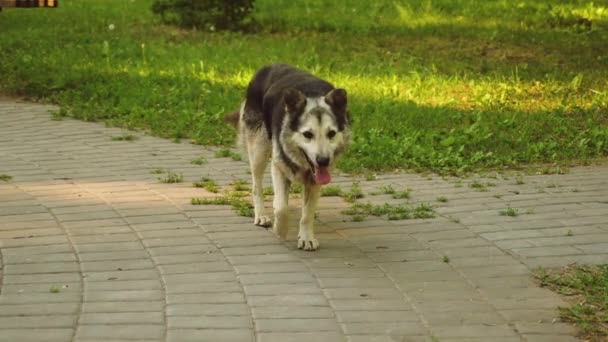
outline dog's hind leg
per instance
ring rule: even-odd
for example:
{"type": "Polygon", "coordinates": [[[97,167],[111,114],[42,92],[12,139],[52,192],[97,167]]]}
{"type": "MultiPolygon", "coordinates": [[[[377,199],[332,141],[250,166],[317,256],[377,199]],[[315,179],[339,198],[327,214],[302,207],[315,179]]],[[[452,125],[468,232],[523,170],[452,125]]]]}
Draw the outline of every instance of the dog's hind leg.
{"type": "Polygon", "coordinates": [[[314,218],[317,205],[320,195],[320,186],[316,184],[312,185],[306,185],[304,192],[304,204],[302,210],[302,214],[300,222],[300,228],[298,236],[298,248],[310,251],[314,251],[320,246],[314,235],[314,218]]]}
{"type": "Polygon", "coordinates": [[[247,138],[247,150],[250,166],[252,178],[252,197],[254,205],[254,224],[259,226],[268,227],[271,225],[271,221],[270,217],[264,215],[264,206],[263,183],[264,173],[270,157],[271,151],[268,143],[263,140],[267,139],[263,135],[258,133],[259,134],[250,134],[247,138]]]}
{"type": "Polygon", "coordinates": [[[272,162],[271,170],[274,194],[273,204],[274,212],[274,224],[273,229],[276,234],[283,239],[286,237],[288,229],[288,222],[289,214],[288,201],[290,182],[276,165],[272,162]]]}

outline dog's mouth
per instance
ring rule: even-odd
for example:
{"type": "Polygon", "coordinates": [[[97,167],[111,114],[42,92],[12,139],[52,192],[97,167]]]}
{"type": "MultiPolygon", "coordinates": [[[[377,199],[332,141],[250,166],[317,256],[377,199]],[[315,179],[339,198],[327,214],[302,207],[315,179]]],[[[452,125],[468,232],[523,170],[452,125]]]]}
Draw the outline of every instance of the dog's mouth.
{"type": "Polygon", "coordinates": [[[301,149],[300,149],[309,165],[313,173],[315,182],[320,185],[324,185],[329,183],[331,180],[331,176],[328,167],[319,166],[312,162],[305,151],[301,149]]]}

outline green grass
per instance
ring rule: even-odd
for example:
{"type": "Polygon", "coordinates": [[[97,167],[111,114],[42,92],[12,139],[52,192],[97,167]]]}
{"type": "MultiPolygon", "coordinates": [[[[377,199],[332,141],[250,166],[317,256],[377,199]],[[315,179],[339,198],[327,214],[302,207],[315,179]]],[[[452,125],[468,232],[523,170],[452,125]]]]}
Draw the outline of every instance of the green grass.
{"type": "Polygon", "coordinates": [[[386,203],[382,205],[374,205],[370,203],[361,203],[357,202],[350,205],[352,206],[341,213],[351,216],[354,221],[362,221],[369,216],[384,217],[389,220],[403,220],[415,218],[422,219],[435,218],[433,207],[427,204],[421,204],[418,206],[413,208],[405,204],[393,205],[386,203]]]}
{"type": "Polygon", "coordinates": [[[254,217],[254,208],[252,204],[248,201],[242,198],[242,193],[233,192],[225,193],[222,196],[213,198],[191,198],[191,205],[230,205],[235,212],[240,216],[249,217],[254,217]]]}
{"type": "Polygon", "coordinates": [[[214,193],[218,193],[220,189],[217,183],[213,180],[207,177],[202,177],[200,181],[196,182],[193,183],[193,186],[199,188],[203,188],[210,192],[214,193]]]}
{"type": "Polygon", "coordinates": [[[519,209],[510,207],[499,211],[499,215],[504,216],[506,216],[515,217],[519,215],[519,209]]]}
{"type": "Polygon", "coordinates": [[[195,159],[191,161],[191,164],[200,165],[202,165],[208,163],[208,161],[205,157],[201,156],[201,157],[195,159]]]}
{"type": "Polygon", "coordinates": [[[235,180],[233,183],[233,187],[234,191],[238,191],[249,192],[251,191],[251,189],[248,185],[247,181],[241,180],[235,180]]]}
{"type": "Polygon", "coordinates": [[[444,196],[440,196],[436,198],[436,201],[443,203],[444,203],[448,202],[448,198],[444,196]]]}
{"type": "Polygon", "coordinates": [[[397,192],[392,194],[392,198],[397,199],[409,199],[410,197],[410,192],[409,190],[405,190],[403,191],[397,192]]]}
{"type": "Polygon", "coordinates": [[[5,9],[2,13],[2,34],[0,38],[0,91],[58,104],[63,108],[55,117],[73,117],[89,121],[105,121],[110,125],[142,130],[176,140],[188,137],[199,144],[226,145],[234,142],[235,131],[222,121],[223,114],[238,107],[243,91],[256,68],[278,60],[304,68],[349,91],[349,107],[354,120],[353,144],[338,166],[345,171],[391,170],[401,168],[456,174],[487,167],[516,167],[547,162],[553,167],[571,160],[586,162],[608,155],[608,122],[604,114],[608,108],[608,3],[604,0],[477,1],[471,0],[352,0],[347,3],[325,0],[290,1],[284,0],[256,0],[255,16],[263,30],[254,34],[201,32],[158,25],[150,10],[151,0],[64,0],[58,9],[38,10],[5,9]]]}
{"type": "Polygon", "coordinates": [[[334,196],[343,196],[343,192],[341,188],[338,186],[333,185],[329,185],[321,188],[321,196],[325,197],[334,196]]]}
{"type": "Polygon", "coordinates": [[[161,177],[158,178],[159,182],[164,183],[179,183],[183,182],[183,176],[180,172],[179,174],[171,171],[167,171],[165,175],[161,177]]]}
{"type": "Polygon", "coordinates": [[[586,339],[592,341],[605,341],[608,333],[608,265],[589,266],[577,265],[570,265],[562,269],[550,271],[541,268],[536,271],[536,276],[542,287],[547,287],[554,291],[571,299],[572,306],[559,308],[560,316],[562,320],[574,323],[581,329],[586,339]]]}
{"type": "Polygon", "coordinates": [[[0,174],[0,181],[8,182],[12,180],[13,177],[9,175],[5,174],[0,174]]]}
{"type": "Polygon", "coordinates": [[[238,161],[242,160],[242,158],[240,154],[231,150],[227,148],[222,148],[215,153],[215,157],[218,158],[230,158],[236,161],[238,161]]]}
{"type": "Polygon", "coordinates": [[[344,200],[350,203],[352,203],[356,201],[356,200],[364,197],[364,195],[360,187],[359,182],[353,182],[349,191],[343,192],[342,191],[342,196],[344,200]]]}

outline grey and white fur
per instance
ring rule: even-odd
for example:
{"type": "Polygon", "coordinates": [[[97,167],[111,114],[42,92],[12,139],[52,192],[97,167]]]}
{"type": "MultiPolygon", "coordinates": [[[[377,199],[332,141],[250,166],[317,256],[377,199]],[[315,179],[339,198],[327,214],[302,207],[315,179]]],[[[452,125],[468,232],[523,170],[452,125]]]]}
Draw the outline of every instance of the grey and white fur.
{"type": "Polygon", "coordinates": [[[273,225],[274,232],[282,238],[286,237],[288,229],[288,193],[292,182],[303,184],[303,205],[299,226],[298,248],[306,250],[315,250],[320,246],[315,237],[313,223],[321,186],[331,181],[330,173],[338,158],[349,144],[351,137],[351,121],[347,106],[347,94],[344,89],[336,88],[328,82],[286,64],[273,64],[262,68],[256,72],[249,84],[239,110],[226,116],[226,121],[233,123],[239,129],[239,142],[246,150],[251,168],[254,211],[254,224],[266,227],[273,225]],[[274,194],[273,206],[274,212],[274,224],[264,213],[263,190],[263,176],[269,160],[272,160],[271,171],[274,194]]]}

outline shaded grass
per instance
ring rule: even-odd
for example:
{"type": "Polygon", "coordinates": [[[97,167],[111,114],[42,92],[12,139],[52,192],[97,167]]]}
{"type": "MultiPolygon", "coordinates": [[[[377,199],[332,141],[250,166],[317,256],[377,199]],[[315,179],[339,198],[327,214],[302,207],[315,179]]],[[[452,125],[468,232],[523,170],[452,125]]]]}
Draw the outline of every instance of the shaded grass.
{"type": "Polygon", "coordinates": [[[347,89],[354,122],[354,143],[338,166],[347,171],[384,170],[407,168],[458,174],[483,167],[518,167],[530,163],[561,163],[571,160],[586,162],[608,154],[608,130],[605,112],[608,107],[607,1],[596,2],[551,0],[518,2],[457,0],[370,1],[354,0],[345,4],[326,0],[295,2],[280,0],[257,0],[255,15],[264,30],[254,35],[186,31],[157,25],[149,10],[150,1],[92,0],[85,2],[63,0],[61,7],[50,11],[4,10],[2,16],[3,33],[0,38],[0,91],[37,98],[62,105],[61,115],[143,130],[172,139],[190,138],[197,143],[220,145],[233,143],[235,132],[221,121],[223,114],[237,107],[249,78],[258,67],[278,60],[300,66],[347,89]]]}
{"type": "Polygon", "coordinates": [[[560,294],[568,297],[573,304],[569,307],[559,307],[560,319],[574,323],[582,330],[584,337],[592,341],[604,341],[608,335],[608,265],[589,266],[577,265],[570,265],[562,269],[550,271],[540,268],[534,274],[540,282],[541,287],[547,287],[560,294]]]}

